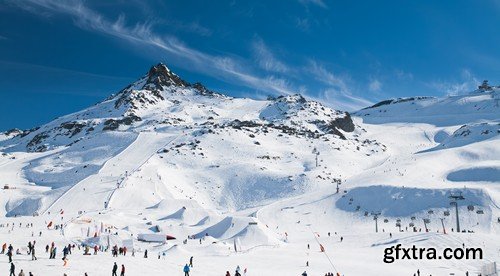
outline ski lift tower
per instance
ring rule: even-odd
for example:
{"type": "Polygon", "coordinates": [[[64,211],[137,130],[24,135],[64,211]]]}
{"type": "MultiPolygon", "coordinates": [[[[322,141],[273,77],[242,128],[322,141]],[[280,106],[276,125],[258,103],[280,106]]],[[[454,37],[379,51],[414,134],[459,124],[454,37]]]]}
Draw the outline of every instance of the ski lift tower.
{"type": "Polygon", "coordinates": [[[450,194],[449,198],[451,199],[450,205],[454,205],[456,210],[456,216],[457,232],[460,232],[459,216],[458,205],[458,201],[461,200],[465,200],[465,198],[460,191],[459,194],[450,194]]]}
{"type": "Polygon", "coordinates": [[[312,152],[314,155],[315,153],[315,157],[316,167],[318,167],[318,157],[320,154],[320,153],[317,149],[316,147],[315,147],[312,152]]]}
{"type": "Polygon", "coordinates": [[[372,214],[374,217],[373,218],[375,222],[375,228],[377,234],[378,232],[378,216],[381,215],[381,212],[373,212],[372,214]]]}

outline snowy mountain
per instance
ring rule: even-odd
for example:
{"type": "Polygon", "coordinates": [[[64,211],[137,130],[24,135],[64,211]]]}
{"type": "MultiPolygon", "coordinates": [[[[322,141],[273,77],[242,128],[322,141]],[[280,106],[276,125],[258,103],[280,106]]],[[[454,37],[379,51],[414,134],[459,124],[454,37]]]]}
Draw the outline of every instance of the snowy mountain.
{"type": "MultiPolygon", "coordinates": [[[[314,157],[312,151],[314,147],[326,152],[338,151],[335,157],[326,155],[322,159],[346,158],[360,162],[368,162],[370,155],[383,155],[384,146],[374,140],[364,139],[365,130],[354,124],[348,113],[330,109],[317,102],[308,101],[300,95],[283,96],[267,101],[231,98],[209,90],[199,83],[191,85],[172,72],[163,63],[152,67],[147,74],[118,93],[87,109],[61,117],[40,127],[25,131],[14,130],[5,133],[0,149],[7,154],[24,153],[37,156],[21,169],[30,188],[48,187],[40,197],[36,207],[25,208],[25,204],[34,205],[32,197],[27,204],[22,199],[9,201],[4,211],[7,215],[20,214],[26,215],[36,211],[42,211],[52,204],[49,198],[68,197],[68,193],[82,181],[100,174],[109,162],[118,156],[130,152],[130,157],[135,157],[135,146],[146,154],[144,162],[157,162],[158,170],[175,170],[181,182],[190,181],[169,193],[176,193],[190,186],[189,198],[199,197],[203,204],[210,204],[218,208],[241,209],[261,204],[265,200],[297,194],[320,184],[314,179],[321,179],[320,183],[330,183],[332,179],[339,180],[351,170],[337,169],[335,175],[324,172],[312,173],[314,157]],[[309,156],[305,161],[298,158],[302,155],[309,156]],[[199,189],[210,189],[202,193],[199,189]],[[354,152],[354,158],[347,157],[354,152]],[[151,146],[144,150],[144,145],[151,146]]],[[[126,177],[124,168],[118,175],[109,175],[117,182],[126,177]]],[[[149,164],[130,165],[129,171],[143,169],[149,164]]],[[[152,205],[163,197],[142,202],[143,206],[152,205]]]]}
{"type": "MultiPolygon", "coordinates": [[[[233,264],[245,262],[252,266],[254,275],[266,275],[268,265],[289,276],[303,269],[304,258],[314,258],[315,264],[308,269],[315,275],[322,275],[330,265],[317,250],[304,252],[305,244],[319,242],[332,250],[334,262],[345,275],[365,275],[363,267],[353,260],[363,259],[376,275],[382,275],[388,268],[380,261],[384,247],[393,243],[414,244],[421,246],[451,246],[462,243],[477,244],[489,241],[492,246],[485,249],[485,260],[473,262],[453,261],[422,265],[418,262],[393,264],[390,275],[409,275],[408,268],[423,267],[434,274],[441,275],[475,269],[495,258],[500,243],[496,238],[500,232],[500,178],[500,88],[487,86],[465,95],[440,98],[418,97],[387,100],[351,114],[333,109],[299,95],[282,96],[265,100],[230,97],[210,90],[199,83],[189,84],[162,64],[157,64],[145,75],[115,94],[87,109],[61,117],[31,130],[13,130],[0,134],[0,183],[9,187],[0,191],[0,216],[13,221],[34,220],[44,228],[46,221],[64,222],[63,237],[49,231],[49,238],[80,243],[103,244],[101,229],[105,224],[117,234],[112,236],[113,243],[130,244],[135,248],[169,256],[177,262],[194,255],[203,257],[204,266],[214,268],[202,275],[220,275],[221,269],[215,265],[224,257],[233,264]],[[449,232],[455,225],[455,213],[451,212],[449,195],[461,192],[465,199],[458,203],[462,228],[478,234],[441,235],[443,223],[449,232]],[[176,236],[179,240],[153,245],[144,241],[167,235],[176,236]],[[379,214],[379,234],[374,231],[373,214],[379,214]],[[262,258],[273,261],[265,266],[257,265],[262,258]],[[181,243],[188,236],[201,240],[181,243]],[[338,243],[339,235],[346,238],[346,242],[338,243]],[[403,226],[401,233],[395,223],[403,226]],[[386,232],[395,233],[389,238],[386,232]]],[[[156,271],[155,264],[149,262],[146,271],[156,271]]],[[[174,273],[177,268],[166,267],[167,272],[174,273]]],[[[142,272],[143,266],[138,264],[137,273],[142,272]]]]}

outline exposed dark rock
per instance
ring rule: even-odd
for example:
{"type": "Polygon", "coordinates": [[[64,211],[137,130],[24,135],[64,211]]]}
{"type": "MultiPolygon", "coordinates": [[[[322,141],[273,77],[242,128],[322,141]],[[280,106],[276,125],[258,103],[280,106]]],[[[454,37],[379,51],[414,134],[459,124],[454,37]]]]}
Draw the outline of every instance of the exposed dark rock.
{"type": "Polygon", "coordinates": [[[338,117],[332,121],[331,120],[330,127],[338,128],[346,132],[352,132],[355,130],[355,126],[349,113],[347,112],[346,112],[344,117],[338,117]]]}
{"type": "Polygon", "coordinates": [[[44,139],[48,138],[49,136],[45,131],[34,136],[32,140],[27,144],[27,148],[32,151],[35,151],[40,152],[46,150],[46,147],[44,146],[40,146],[44,139]]]}
{"type": "Polygon", "coordinates": [[[111,119],[105,120],[103,130],[106,131],[110,131],[118,129],[120,125],[130,125],[135,122],[139,121],[143,120],[142,119],[134,114],[131,114],[119,120],[111,119]]]}

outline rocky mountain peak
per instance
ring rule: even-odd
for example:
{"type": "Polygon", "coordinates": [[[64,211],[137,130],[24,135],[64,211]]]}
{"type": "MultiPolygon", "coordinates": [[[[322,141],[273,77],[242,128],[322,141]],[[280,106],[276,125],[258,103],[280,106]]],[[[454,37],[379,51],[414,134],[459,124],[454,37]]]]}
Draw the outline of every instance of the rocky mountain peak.
{"type": "Polygon", "coordinates": [[[164,86],[173,86],[186,87],[190,84],[183,80],[169,69],[165,64],[159,63],[158,65],[152,66],[148,72],[147,76],[147,80],[144,88],[148,89],[149,88],[160,90],[164,86]]]}

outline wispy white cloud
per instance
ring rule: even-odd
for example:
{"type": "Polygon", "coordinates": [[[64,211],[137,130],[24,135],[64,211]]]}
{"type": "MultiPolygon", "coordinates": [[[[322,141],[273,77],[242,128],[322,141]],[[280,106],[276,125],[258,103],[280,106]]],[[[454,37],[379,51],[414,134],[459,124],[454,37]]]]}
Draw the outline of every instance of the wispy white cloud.
{"type": "Polygon", "coordinates": [[[323,0],[299,0],[300,3],[304,5],[315,5],[322,8],[329,8],[323,0]]]}
{"type": "Polygon", "coordinates": [[[403,70],[400,69],[396,69],[394,72],[398,80],[409,80],[409,81],[413,80],[414,77],[412,73],[411,72],[407,72],[403,70]]]}
{"type": "Polygon", "coordinates": [[[206,27],[202,25],[197,22],[190,22],[188,23],[174,20],[170,20],[165,23],[168,25],[174,28],[174,29],[192,33],[199,34],[198,35],[207,37],[212,35],[213,31],[209,28],[206,27]]]}
{"type": "Polygon", "coordinates": [[[352,78],[347,74],[339,75],[333,73],[329,71],[322,65],[315,61],[310,61],[307,71],[312,74],[315,79],[327,86],[328,87],[321,92],[320,96],[331,103],[334,107],[350,111],[359,109],[373,104],[372,102],[362,97],[354,95],[348,85],[352,78]]]}
{"type": "Polygon", "coordinates": [[[480,81],[470,70],[466,69],[462,69],[461,76],[460,80],[456,81],[442,81],[442,80],[431,82],[429,86],[447,95],[458,95],[470,92],[476,89],[480,82],[480,81]]]}
{"type": "Polygon", "coordinates": [[[115,21],[110,20],[101,14],[87,7],[80,1],[75,0],[67,1],[45,0],[27,0],[25,1],[12,1],[11,3],[36,14],[43,13],[58,13],[68,15],[72,17],[76,25],[83,29],[98,32],[118,38],[123,39],[135,44],[152,46],[161,50],[169,57],[179,60],[179,66],[184,66],[226,81],[239,85],[243,85],[255,89],[277,93],[291,94],[294,92],[288,81],[272,76],[266,76],[262,77],[245,70],[246,66],[236,58],[232,57],[211,55],[192,48],[188,46],[173,36],[161,36],[153,32],[151,22],[139,23],[132,25],[126,25],[125,16],[121,16],[115,21]]]}
{"type": "MultiPolygon", "coordinates": [[[[146,46],[156,49],[171,63],[189,70],[208,75],[235,85],[248,87],[260,93],[271,94],[287,94],[302,93],[309,98],[325,102],[332,107],[350,110],[355,110],[372,104],[372,102],[360,96],[354,94],[350,88],[351,82],[350,76],[346,74],[335,74],[329,71],[322,65],[315,61],[311,61],[303,67],[292,67],[280,60],[276,56],[262,40],[256,40],[252,46],[257,56],[261,57],[258,61],[258,65],[265,70],[268,74],[256,73],[251,70],[251,61],[232,55],[213,55],[193,48],[171,35],[160,35],[154,32],[154,27],[157,22],[153,20],[132,24],[128,23],[124,15],[119,16],[116,20],[112,20],[100,13],[84,5],[84,2],[77,0],[60,1],[54,0],[35,0],[11,1],[10,3],[36,14],[43,16],[58,14],[66,15],[72,18],[76,26],[86,30],[111,36],[128,42],[132,45],[137,45],[139,50],[144,51],[146,46]],[[318,88],[312,91],[310,84],[298,86],[290,81],[290,72],[300,72],[304,75],[309,75],[318,81],[318,88]]],[[[305,80],[301,79],[299,84],[305,80]]]]}
{"type": "Polygon", "coordinates": [[[261,68],[265,70],[270,72],[281,73],[286,73],[290,71],[290,68],[283,62],[279,60],[275,56],[275,55],[264,42],[261,38],[255,38],[252,45],[257,62],[261,68]]]}
{"type": "Polygon", "coordinates": [[[317,80],[323,83],[336,88],[343,92],[348,93],[349,90],[346,83],[350,78],[348,75],[338,75],[334,74],[326,69],[326,68],[315,61],[309,61],[310,64],[308,68],[315,78],[317,80]]]}
{"type": "Polygon", "coordinates": [[[16,62],[0,60],[0,65],[5,65],[9,67],[9,68],[13,68],[19,70],[27,70],[27,69],[31,70],[63,74],[70,75],[74,75],[95,78],[108,79],[112,79],[128,81],[132,81],[135,79],[132,77],[117,76],[98,74],[63,68],[34,64],[30,63],[16,62]]]}
{"type": "Polygon", "coordinates": [[[305,32],[308,32],[310,29],[310,22],[308,18],[295,18],[295,24],[297,28],[305,32]]]}
{"type": "Polygon", "coordinates": [[[375,92],[379,92],[381,90],[382,86],[382,84],[378,79],[372,78],[369,83],[368,87],[370,91],[375,92]]]}

